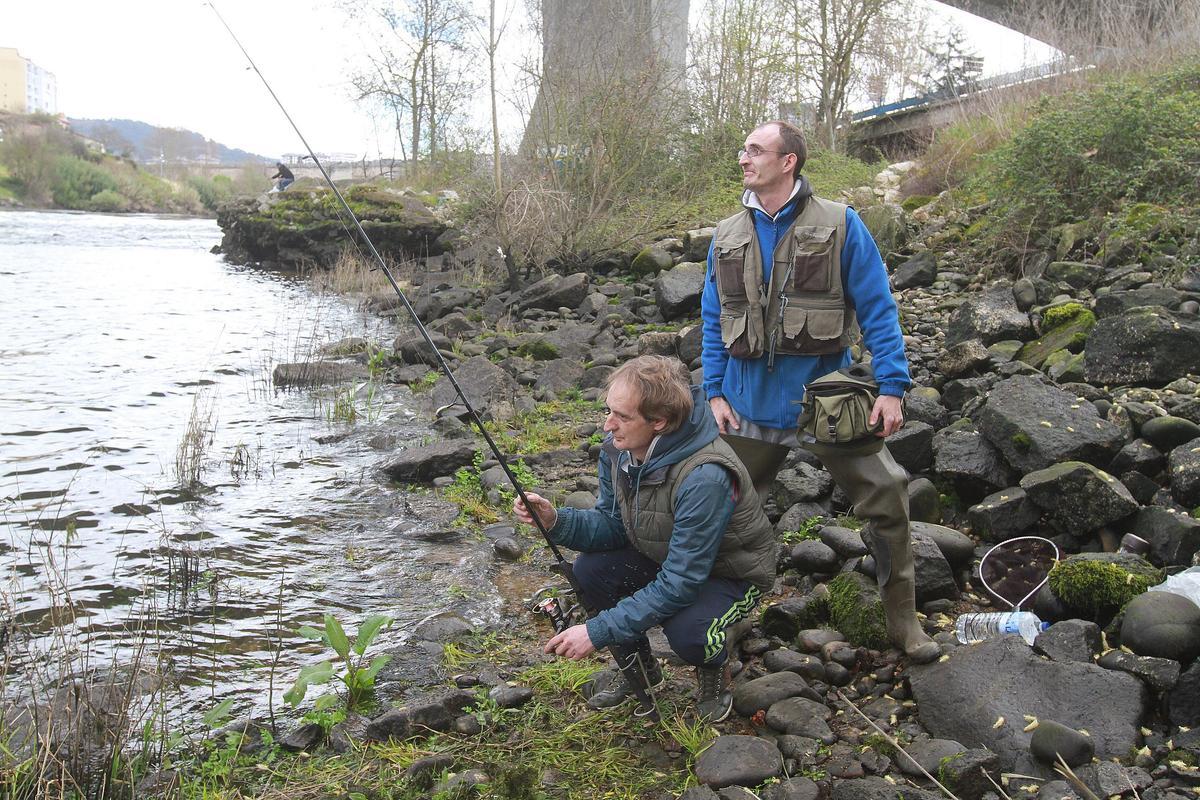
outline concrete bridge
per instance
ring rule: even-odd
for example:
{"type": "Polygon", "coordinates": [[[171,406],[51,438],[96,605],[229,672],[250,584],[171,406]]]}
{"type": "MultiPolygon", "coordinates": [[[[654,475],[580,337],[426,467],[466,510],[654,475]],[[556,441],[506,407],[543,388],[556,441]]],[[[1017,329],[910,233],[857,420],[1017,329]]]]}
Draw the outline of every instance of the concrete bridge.
{"type": "Polygon", "coordinates": [[[1049,44],[1074,55],[1093,55],[1079,51],[1127,45],[1137,38],[1149,40],[1172,37],[1177,33],[1173,22],[1186,11],[1189,0],[937,0],[943,4],[994,22],[1049,44]]]}

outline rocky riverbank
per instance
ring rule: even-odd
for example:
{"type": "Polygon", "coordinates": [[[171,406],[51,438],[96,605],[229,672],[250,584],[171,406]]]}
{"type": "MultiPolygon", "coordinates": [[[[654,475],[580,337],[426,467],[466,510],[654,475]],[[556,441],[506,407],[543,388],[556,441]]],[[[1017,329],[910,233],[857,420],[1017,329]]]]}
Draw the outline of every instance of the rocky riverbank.
{"type": "MultiPolygon", "coordinates": [[[[909,210],[885,201],[863,211],[889,262],[916,386],[907,400],[908,424],[887,443],[909,474],[919,601],[927,628],[944,649],[942,660],[924,667],[910,666],[881,639],[882,616],[864,533],[821,464],[801,450],[793,453],[765,501],[780,538],[780,580],[756,625],[738,645],[735,711],[705,750],[672,728],[667,742],[632,725],[623,734],[649,768],[696,777],[683,797],[766,798],[914,798],[938,796],[934,778],[959,798],[1137,796],[1150,800],[1180,800],[1200,785],[1200,736],[1200,607],[1176,594],[1144,590],[1195,564],[1200,542],[1200,381],[1200,264],[1183,257],[1148,266],[1065,225],[1044,257],[1017,280],[985,281],[957,247],[977,214],[946,195],[909,210]],[[960,647],[952,632],[957,615],[992,604],[977,565],[990,546],[1029,534],[1051,539],[1062,554],[1033,608],[1050,626],[1031,647],[1014,636],[960,647]],[[1145,556],[1113,552],[1125,532],[1149,542],[1145,556]],[[1069,777],[1053,770],[1056,754],[1075,770],[1069,777]]],[[[521,449],[538,487],[570,505],[589,508],[594,498],[599,414],[583,414],[616,364],[641,353],[671,354],[699,370],[699,298],[711,229],[696,229],[570,275],[550,275],[514,292],[465,285],[450,272],[411,271],[412,299],[471,401],[493,428],[521,449]],[[567,436],[531,445],[530,424],[539,410],[567,402],[576,413],[537,418],[564,428],[567,436]]],[[[573,719],[590,717],[577,701],[595,682],[545,685],[543,664],[531,639],[503,655],[483,649],[447,690],[407,692],[404,707],[336,727],[328,742],[409,740],[435,754],[407,761],[414,798],[445,772],[441,789],[466,784],[496,787],[501,776],[469,753],[488,749],[496,719],[508,720],[510,742],[520,742],[521,713],[565,702],[573,719]]],[[[387,480],[447,490],[467,478],[482,504],[502,512],[504,480],[457,413],[449,380],[431,375],[426,345],[414,332],[393,341],[385,356],[388,379],[426,390],[442,441],[398,452],[378,467],[387,480]]],[[[267,237],[245,213],[226,217],[227,247],[248,254],[303,252],[316,238],[324,261],[340,228],[335,221],[298,225],[306,236],[286,245],[278,220],[267,237]]],[[[469,625],[448,615],[418,632],[422,657],[435,662],[478,645],[469,625]]],[[[549,562],[538,543],[502,520],[482,529],[499,558],[549,562]]],[[[410,225],[427,247],[450,251],[429,266],[460,260],[444,231],[410,225]]],[[[548,765],[534,776],[550,795],[582,796],[548,765]]],[[[663,699],[686,709],[687,673],[675,668],[663,699]]],[[[865,196],[886,200],[900,170],[892,170],[865,196]]],[[[320,747],[324,732],[311,727],[287,747],[320,747]]],[[[654,796],[675,796],[687,777],[653,783],[654,796]]],[[[331,362],[298,369],[306,377],[346,369],[331,362]]],[[[659,656],[672,659],[664,640],[654,639],[659,656]]],[[[404,313],[384,302],[379,313],[404,313]]]]}

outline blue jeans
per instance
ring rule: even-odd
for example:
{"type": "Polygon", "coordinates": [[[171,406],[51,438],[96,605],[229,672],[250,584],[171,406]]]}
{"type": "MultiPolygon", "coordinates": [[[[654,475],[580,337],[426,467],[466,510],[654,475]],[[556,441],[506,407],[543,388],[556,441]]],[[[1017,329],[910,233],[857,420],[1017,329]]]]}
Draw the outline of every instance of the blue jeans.
{"type": "Polygon", "coordinates": [[[278,191],[282,192],[283,191],[294,182],[294,179],[284,178],[280,178],[277,185],[278,191]]]}
{"type": "MultiPolygon", "coordinates": [[[[747,581],[710,576],[701,588],[696,601],[662,623],[663,630],[671,647],[686,663],[696,666],[717,667],[726,661],[726,628],[749,614],[761,595],[760,591],[747,581]]],[[[584,594],[584,601],[595,613],[608,609],[653,581],[660,569],[660,564],[631,548],[621,550],[581,553],[574,562],[574,574],[584,594]]],[[[636,646],[648,642],[643,635],[640,642],[629,643],[636,646]]]]}

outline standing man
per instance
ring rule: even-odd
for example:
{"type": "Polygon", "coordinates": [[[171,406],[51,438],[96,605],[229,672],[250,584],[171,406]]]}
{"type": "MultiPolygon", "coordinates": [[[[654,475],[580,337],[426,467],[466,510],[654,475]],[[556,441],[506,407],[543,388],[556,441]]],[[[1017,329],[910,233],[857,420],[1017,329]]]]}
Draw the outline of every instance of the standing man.
{"type": "Polygon", "coordinates": [[[720,432],[789,447],[802,446],[815,453],[853,502],[856,514],[867,520],[890,639],[916,663],[936,659],[940,648],[923,632],[915,613],[915,588],[908,513],[907,476],[880,441],[903,426],[902,397],[911,384],[897,312],[879,250],[858,215],[848,206],[816,197],[801,171],[808,153],[802,132],[790,123],[772,120],[751,131],[738,155],[743,175],[745,209],[719,223],[713,239],[702,298],[703,336],[703,388],[720,432]],[[798,438],[797,420],[806,383],[850,364],[850,346],[857,338],[861,325],[880,393],[871,414],[870,425],[882,424],[879,440],[855,447],[824,446],[798,438]]]}
{"type": "MultiPolygon", "coordinates": [[[[550,638],[544,650],[577,660],[613,643],[634,647],[650,687],[663,682],[661,667],[652,656],[646,630],[660,623],[673,650],[696,669],[698,685],[697,714],[708,723],[722,721],[733,706],[725,629],[745,617],[774,582],[776,551],[775,535],[745,467],[722,438],[701,392],[691,387],[689,371],[675,358],[643,355],[624,364],[610,375],[607,392],[606,436],[599,460],[600,493],[593,510],[556,509],[539,494],[525,493],[553,542],[582,552],[574,562],[574,574],[595,616],[550,638]]],[[[589,706],[601,708],[619,705],[633,692],[621,671],[609,688],[590,697],[589,706]]],[[[523,523],[534,523],[521,498],[514,500],[514,513],[523,523]]]]}

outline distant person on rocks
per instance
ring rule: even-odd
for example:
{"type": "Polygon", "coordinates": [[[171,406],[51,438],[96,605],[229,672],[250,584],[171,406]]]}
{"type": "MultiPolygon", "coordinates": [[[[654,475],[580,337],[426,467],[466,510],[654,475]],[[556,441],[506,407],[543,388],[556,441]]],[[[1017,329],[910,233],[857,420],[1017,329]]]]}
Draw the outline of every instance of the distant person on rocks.
{"type": "Polygon", "coordinates": [[[718,223],[710,249],[702,300],[703,342],[703,390],[721,433],[751,439],[755,450],[772,453],[759,468],[747,458],[759,487],[770,484],[789,447],[801,446],[816,454],[867,522],[890,639],[914,662],[924,663],[939,656],[939,648],[924,632],[915,614],[915,583],[908,511],[907,476],[881,442],[903,426],[902,398],[911,384],[897,309],[878,248],[857,213],[850,207],[815,196],[802,172],[808,150],[801,130],[788,122],[770,121],[749,133],[737,158],[743,174],[742,210],[718,223]],[[880,392],[868,422],[882,427],[866,445],[825,445],[803,440],[797,425],[805,384],[851,364],[850,346],[858,339],[860,325],[880,392]]]}
{"type": "Polygon", "coordinates": [[[278,181],[274,187],[276,191],[281,192],[287,189],[295,180],[293,172],[282,162],[277,162],[277,173],[270,178],[278,181]]]}
{"type": "MultiPolygon", "coordinates": [[[[633,645],[652,688],[662,682],[663,671],[651,652],[646,631],[660,624],[672,648],[683,660],[697,668],[699,717],[711,723],[725,719],[732,707],[726,628],[747,616],[764,592],[773,588],[777,544],[745,467],[722,439],[707,404],[681,361],[663,356],[641,356],[613,371],[607,389],[606,435],[599,459],[600,494],[593,509],[555,508],[541,495],[526,495],[554,542],[580,552],[573,571],[595,616],[552,637],[544,651],[577,660],[613,643],[633,645]]],[[[592,708],[615,707],[633,694],[623,674],[619,672],[610,686],[589,698],[592,708]]],[[[530,512],[518,497],[513,512],[522,522],[533,524],[530,512]]]]}

